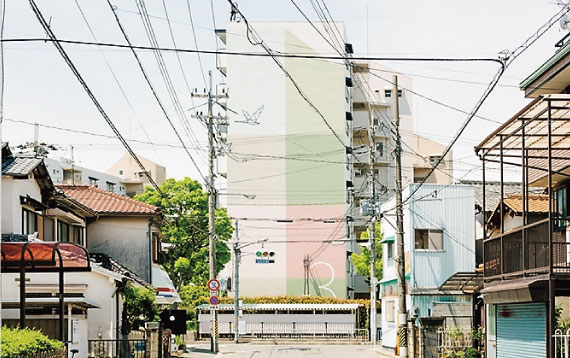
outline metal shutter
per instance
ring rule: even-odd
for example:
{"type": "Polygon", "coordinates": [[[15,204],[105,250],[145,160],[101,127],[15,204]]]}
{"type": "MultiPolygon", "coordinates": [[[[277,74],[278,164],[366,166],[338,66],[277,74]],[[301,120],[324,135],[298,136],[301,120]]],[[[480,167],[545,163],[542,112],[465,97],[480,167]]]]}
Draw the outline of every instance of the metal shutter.
{"type": "Polygon", "coordinates": [[[497,358],[546,358],[546,303],[536,303],[534,304],[518,304],[498,305],[496,311],[497,358]]]}

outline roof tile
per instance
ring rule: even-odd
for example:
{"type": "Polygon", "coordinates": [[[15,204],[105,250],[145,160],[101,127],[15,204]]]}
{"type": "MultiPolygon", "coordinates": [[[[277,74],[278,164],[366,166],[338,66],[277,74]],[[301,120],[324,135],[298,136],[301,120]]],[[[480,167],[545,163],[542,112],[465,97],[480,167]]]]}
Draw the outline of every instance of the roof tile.
{"type": "Polygon", "coordinates": [[[160,212],[158,208],[149,204],[137,201],[133,199],[109,192],[94,186],[78,185],[58,185],[57,187],[63,191],[68,196],[74,199],[99,214],[123,214],[154,215],[160,212]]]}

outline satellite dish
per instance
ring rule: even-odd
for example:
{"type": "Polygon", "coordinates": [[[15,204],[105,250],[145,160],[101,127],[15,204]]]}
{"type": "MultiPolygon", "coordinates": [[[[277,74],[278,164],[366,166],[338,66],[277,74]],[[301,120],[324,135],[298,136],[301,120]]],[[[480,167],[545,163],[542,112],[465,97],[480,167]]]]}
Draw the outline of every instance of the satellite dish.
{"type": "Polygon", "coordinates": [[[570,28],[570,18],[567,13],[560,19],[560,27],[564,30],[569,30],[570,28]]]}

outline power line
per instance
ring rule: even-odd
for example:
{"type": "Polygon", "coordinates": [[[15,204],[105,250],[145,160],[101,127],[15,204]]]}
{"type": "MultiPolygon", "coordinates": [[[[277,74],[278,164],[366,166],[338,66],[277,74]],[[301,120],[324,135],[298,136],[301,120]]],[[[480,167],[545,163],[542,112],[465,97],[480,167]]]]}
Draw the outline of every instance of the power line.
{"type": "MultiPolygon", "coordinates": [[[[189,18],[192,31],[193,38],[195,46],[195,49],[198,50],[198,44],[193,17],[191,7],[190,0],[186,0],[189,18]]],[[[199,52],[197,55],[198,60],[204,87],[208,86],[207,85],[201,57],[199,52]]]]}
{"type": "MultiPolygon", "coordinates": [[[[121,93],[131,112],[140,124],[140,127],[143,131],[149,142],[152,143],[151,139],[149,135],[143,125],[125,91],[120,82],[107,57],[103,51],[100,48],[98,49],[101,54],[113,78],[121,93]]],[[[79,3],[79,0],[75,0],[75,3],[80,13],[82,18],[86,25],[94,41],[97,41],[97,38],[84,12],[79,3]]],[[[155,153],[160,160],[160,157],[153,146],[155,153]]]]}
{"type": "Polygon", "coordinates": [[[29,0],[31,7],[39,22],[64,60],[84,89],[104,119],[111,128],[117,137],[144,173],[151,184],[161,195],[164,195],[157,184],[148,172],[142,163],[113,123],[96,98],[62,46],[60,42],[59,42],[37,6],[34,0],[29,0]]]}
{"type": "Polygon", "coordinates": [[[191,161],[201,177],[204,181],[204,183],[208,183],[205,177],[202,173],[199,166],[195,160],[190,153],[177,129],[174,125],[166,109],[158,95],[135,49],[131,46],[131,42],[129,37],[118,16],[110,0],[106,0],[113,14],[117,24],[125,40],[129,45],[129,47],[147,84],[160,108],[179,141],[183,147],[187,155],[191,161]]]}
{"type": "Polygon", "coordinates": [[[105,42],[96,42],[73,40],[42,38],[8,38],[1,41],[8,43],[58,42],[64,44],[68,44],[90,46],[98,46],[114,48],[120,48],[151,51],[193,53],[235,56],[254,57],[265,57],[286,58],[309,59],[338,60],[386,61],[425,62],[463,62],[467,63],[474,62],[482,62],[501,63],[499,59],[485,58],[471,58],[449,57],[384,57],[356,56],[352,57],[342,56],[327,56],[304,54],[296,54],[276,52],[271,54],[258,52],[240,52],[221,50],[202,50],[149,46],[128,45],[105,42]]]}

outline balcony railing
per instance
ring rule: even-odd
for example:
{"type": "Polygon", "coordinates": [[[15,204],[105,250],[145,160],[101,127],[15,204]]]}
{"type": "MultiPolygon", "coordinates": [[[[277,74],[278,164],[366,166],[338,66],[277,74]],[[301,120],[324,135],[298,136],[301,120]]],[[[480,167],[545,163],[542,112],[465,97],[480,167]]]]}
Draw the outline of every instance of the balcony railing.
{"type": "MultiPolygon", "coordinates": [[[[509,231],[485,241],[484,258],[485,279],[490,280],[512,276],[525,276],[549,272],[549,219],[544,219],[509,231]]],[[[564,226],[561,230],[553,230],[552,235],[552,273],[570,274],[570,243],[566,238],[566,230],[564,226]]],[[[554,223],[561,221],[558,219],[552,219],[554,223]]]]}

